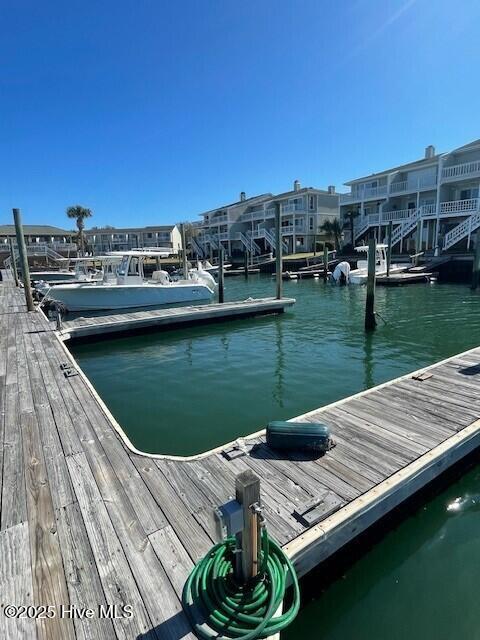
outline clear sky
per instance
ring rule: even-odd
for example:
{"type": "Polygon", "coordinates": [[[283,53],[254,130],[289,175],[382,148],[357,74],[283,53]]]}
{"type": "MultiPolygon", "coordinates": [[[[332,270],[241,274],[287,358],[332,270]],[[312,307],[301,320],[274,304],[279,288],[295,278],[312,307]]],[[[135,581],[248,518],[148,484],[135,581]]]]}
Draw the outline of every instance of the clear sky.
{"type": "Polygon", "coordinates": [[[480,3],[476,0],[321,0],[98,0],[0,0],[0,223],[10,222],[13,205],[22,208],[24,222],[69,226],[64,211],[68,205],[80,203],[93,209],[92,225],[135,226],[195,219],[199,212],[236,200],[243,189],[248,195],[288,190],[296,177],[305,186],[325,187],[420,157],[428,143],[443,151],[480,137],[479,29],[480,3]]]}

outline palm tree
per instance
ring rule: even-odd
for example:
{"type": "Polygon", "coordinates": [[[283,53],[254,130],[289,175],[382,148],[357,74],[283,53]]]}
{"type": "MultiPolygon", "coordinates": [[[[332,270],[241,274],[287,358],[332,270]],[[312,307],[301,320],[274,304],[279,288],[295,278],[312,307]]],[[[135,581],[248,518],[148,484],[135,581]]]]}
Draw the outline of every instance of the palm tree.
{"type": "Polygon", "coordinates": [[[66,209],[66,215],[70,218],[75,219],[78,230],[78,236],[80,251],[83,256],[84,253],[84,236],[83,238],[84,222],[85,218],[91,217],[93,215],[91,210],[80,205],[74,205],[76,206],[71,206],[66,209]]]}
{"type": "Polygon", "coordinates": [[[346,229],[349,225],[350,229],[351,239],[351,245],[353,250],[355,245],[354,236],[354,219],[360,215],[358,210],[351,210],[346,213],[346,215],[349,220],[344,222],[343,228],[346,229]]]}
{"type": "Polygon", "coordinates": [[[328,220],[323,223],[320,228],[325,234],[331,238],[333,238],[335,250],[338,250],[340,246],[340,239],[342,232],[342,228],[337,217],[333,221],[328,220]]]}

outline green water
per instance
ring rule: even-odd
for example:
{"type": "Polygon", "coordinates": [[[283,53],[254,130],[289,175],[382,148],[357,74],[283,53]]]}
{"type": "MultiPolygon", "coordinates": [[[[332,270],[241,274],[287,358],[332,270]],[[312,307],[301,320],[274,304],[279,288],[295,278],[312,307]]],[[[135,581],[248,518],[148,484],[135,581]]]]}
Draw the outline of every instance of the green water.
{"type": "MultiPolygon", "coordinates": [[[[334,287],[317,280],[285,282],[284,295],[296,297],[296,305],[284,314],[80,345],[73,348],[74,355],[132,441],[139,449],[156,453],[194,454],[263,428],[269,420],[289,418],[477,345],[480,334],[480,297],[461,285],[415,285],[403,288],[377,288],[377,308],[382,317],[375,333],[366,336],[363,330],[365,287],[334,287]]],[[[233,299],[273,294],[273,282],[269,276],[253,276],[247,283],[241,278],[227,280],[226,298],[233,299]]]]}
{"type": "MultiPolygon", "coordinates": [[[[336,288],[317,281],[285,282],[285,294],[296,297],[297,305],[283,316],[255,319],[76,346],[75,356],[136,446],[147,451],[192,454],[263,427],[268,420],[293,416],[478,345],[480,336],[480,296],[461,285],[418,285],[395,289],[377,288],[377,309],[383,318],[374,334],[365,337],[363,326],[365,287],[336,288]]],[[[322,592],[305,588],[304,606],[292,627],[282,635],[283,640],[317,639],[322,640],[480,640],[477,594],[480,575],[480,521],[479,516],[480,470],[478,466],[407,518],[322,592]],[[457,513],[448,512],[446,508],[459,495],[465,500],[457,513]]],[[[227,299],[273,294],[271,278],[255,276],[246,283],[241,279],[227,281],[227,299]]]]}

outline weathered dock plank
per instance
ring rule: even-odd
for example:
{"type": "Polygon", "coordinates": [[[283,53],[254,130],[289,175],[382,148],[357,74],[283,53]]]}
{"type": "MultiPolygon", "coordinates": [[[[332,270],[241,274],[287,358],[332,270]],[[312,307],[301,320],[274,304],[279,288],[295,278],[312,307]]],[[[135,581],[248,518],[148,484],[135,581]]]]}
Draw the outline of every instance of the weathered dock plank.
{"type": "MultiPolygon", "coordinates": [[[[180,605],[182,585],[193,565],[211,546],[216,535],[212,508],[234,495],[234,476],[248,468],[261,476],[262,498],[270,531],[292,558],[300,575],[312,568],[480,444],[480,349],[474,349],[428,368],[427,376],[408,375],[298,417],[294,421],[320,421],[330,426],[336,446],[321,458],[270,450],[262,431],[190,459],[145,454],[135,449],[42,313],[26,313],[21,291],[5,280],[0,286],[0,458],[3,462],[0,545],[0,586],[3,594],[23,604],[66,604],[77,608],[132,605],[134,616],[30,622],[0,619],[2,637],[74,638],[193,638],[180,605]],[[66,377],[61,365],[67,363],[75,375],[66,377]]],[[[104,326],[105,318],[78,321],[78,327],[104,326]]],[[[130,314],[135,322],[151,321],[148,310],[130,314]]],[[[124,314],[113,314],[112,323],[124,323],[124,314]]]]}

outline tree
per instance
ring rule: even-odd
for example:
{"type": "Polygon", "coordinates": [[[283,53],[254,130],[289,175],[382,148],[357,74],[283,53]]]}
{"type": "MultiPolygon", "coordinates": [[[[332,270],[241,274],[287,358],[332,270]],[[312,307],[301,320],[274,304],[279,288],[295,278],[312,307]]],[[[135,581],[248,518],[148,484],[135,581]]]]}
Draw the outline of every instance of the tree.
{"type": "Polygon", "coordinates": [[[343,227],[344,229],[348,227],[349,225],[350,229],[351,239],[351,245],[353,250],[355,245],[354,236],[354,219],[360,215],[358,210],[351,210],[346,213],[347,218],[348,216],[348,221],[349,222],[345,221],[343,227]]]}
{"type": "Polygon", "coordinates": [[[320,228],[326,235],[333,239],[334,243],[335,250],[338,250],[340,247],[340,240],[342,232],[342,228],[337,217],[333,221],[328,220],[323,223],[320,228]]]}
{"type": "Polygon", "coordinates": [[[84,238],[83,234],[84,226],[84,220],[89,217],[93,215],[91,210],[80,205],[74,205],[76,206],[71,206],[66,209],[66,215],[70,218],[75,219],[78,231],[78,236],[80,251],[82,255],[84,252],[84,238]]]}

